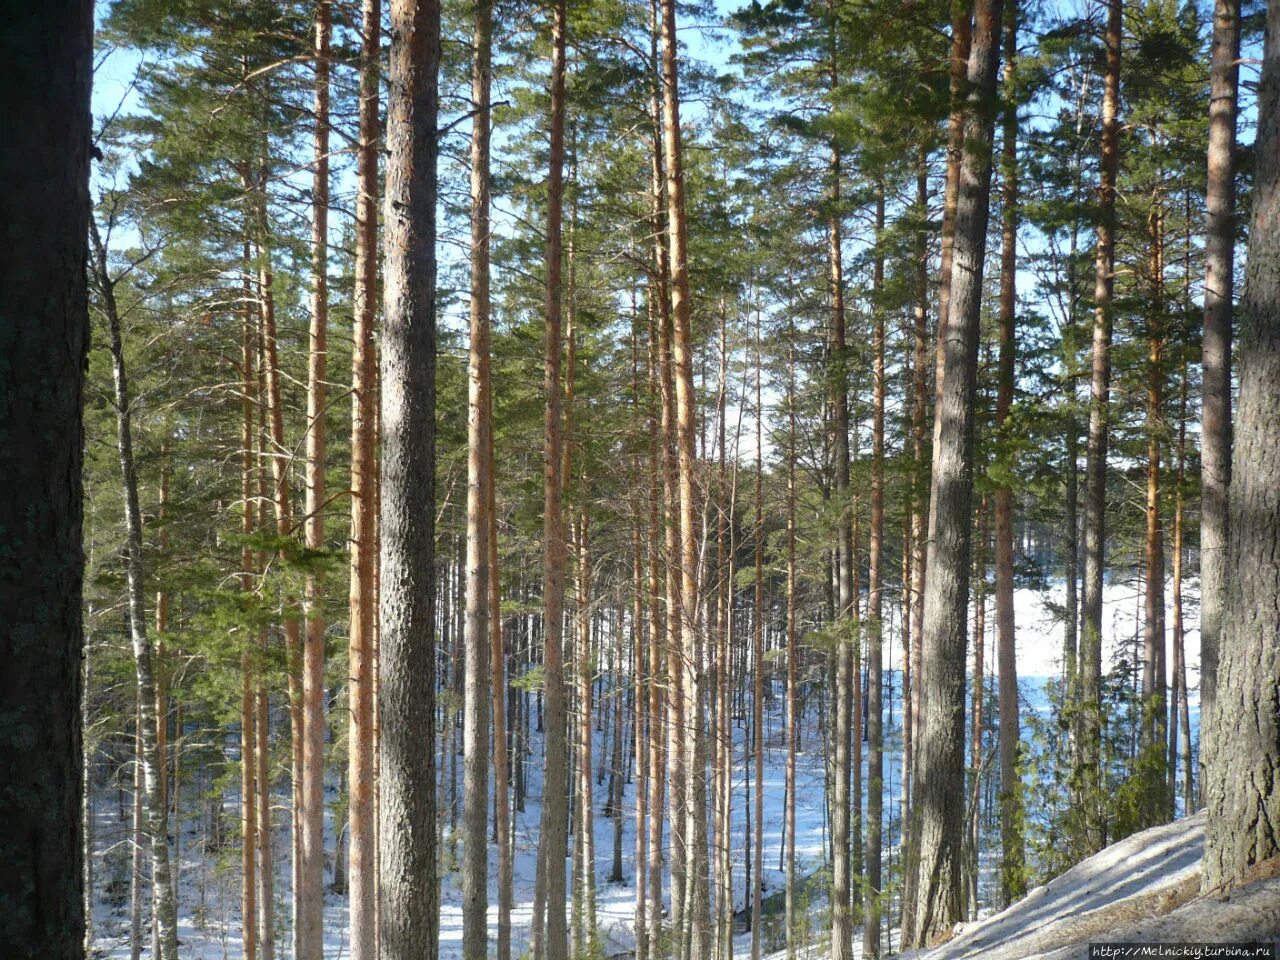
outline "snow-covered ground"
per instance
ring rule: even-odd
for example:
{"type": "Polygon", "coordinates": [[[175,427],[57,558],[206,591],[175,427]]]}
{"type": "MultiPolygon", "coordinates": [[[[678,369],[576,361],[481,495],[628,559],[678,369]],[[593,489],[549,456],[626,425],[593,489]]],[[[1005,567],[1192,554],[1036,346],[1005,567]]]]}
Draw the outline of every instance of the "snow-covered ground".
{"type": "MultiPolygon", "coordinates": [[[[238,960],[241,956],[239,842],[233,838],[218,852],[202,847],[203,830],[194,814],[194,795],[189,786],[180,849],[180,937],[183,960],[238,960]]],[[[100,792],[95,802],[95,925],[97,953],[103,959],[129,958],[128,818],[121,820],[115,789],[100,792]]],[[[598,930],[604,957],[623,955],[633,948],[634,882],[634,783],[627,783],[623,805],[623,883],[608,883],[613,857],[614,820],[604,816],[605,785],[597,787],[594,817],[598,930]]],[[[1040,685],[1061,670],[1062,628],[1052,610],[1063,599],[1060,586],[1046,592],[1018,589],[1015,598],[1020,676],[1024,676],[1023,696],[1034,709],[1043,702],[1040,685]]],[[[803,723],[797,794],[797,874],[803,877],[821,871],[828,841],[824,786],[826,754],[815,709],[803,723]]],[[[526,946],[533,896],[541,794],[541,744],[536,738],[528,767],[528,792],[524,810],[515,814],[513,950],[518,957],[526,946]]],[[[764,839],[764,896],[782,890],[781,856],[785,805],[785,751],[781,696],[773,696],[767,704],[764,839]]],[[[900,682],[901,644],[895,617],[886,621],[885,654],[886,679],[885,830],[885,877],[898,859],[898,795],[900,787],[900,682]]],[[[289,919],[290,879],[287,789],[276,794],[273,845],[275,864],[276,958],[290,957],[289,919]]],[[[742,717],[734,722],[736,763],[733,808],[734,912],[745,908],[746,796],[750,775],[742,717]]],[[[1104,657],[1131,640],[1141,607],[1139,588],[1131,584],[1109,584],[1104,601],[1104,657]]],[[[461,956],[461,897],[457,870],[443,877],[441,889],[441,958],[461,956]]],[[[348,957],[346,899],[329,891],[325,904],[326,960],[348,957]]],[[[808,903],[811,927],[818,936],[826,917],[825,883],[816,883],[808,903]]],[[[496,851],[490,849],[490,932],[496,935],[496,851]]],[[[1195,605],[1189,605],[1188,661],[1198,663],[1195,605]]],[[[990,891],[993,870],[983,863],[980,900],[990,891]]],[[[226,793],[229,817],[236,817],[238,800],[233,788],[226,793]]],[[[739,934],[736,953],[749,950],[749,934],[739,934]]],[[[334,824],[329,822],[328,851],[335,849],[334,824]]]]}

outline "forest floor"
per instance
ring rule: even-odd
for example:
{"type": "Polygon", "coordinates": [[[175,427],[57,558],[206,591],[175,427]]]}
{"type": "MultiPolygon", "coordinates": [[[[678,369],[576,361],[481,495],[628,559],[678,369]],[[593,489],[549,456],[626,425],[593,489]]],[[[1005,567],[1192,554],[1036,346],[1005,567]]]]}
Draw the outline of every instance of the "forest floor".
{"type": "MultiPolygon", "coordinates": [[[[235,787],[214,786],[224,798],[224,820],[233,832],[218,850],[210,844],[210,816],[186,784],[179,858],[180,943],[182,960],[239,960],[242,956],[240,909],[240,854],[236,825],[240,803],[235,787]]],[[[797,766],[797,874],[805,879],[800,896],[802,939],[822,943],[827,922],[825,850],[829,842],[825,799],[827,750],[816,703],[804,712],[797,766]]],[[[129,791],[101,785],[95,791],[93,864],[95,953],[98,960],[129,959],[129,791]]],[[[612,883],[615,820],[604,815],[608,776],[595,787],[594,841],[599,946],[603,958],[626,958],[634,948],[634,780],[625,783],[622,807],[622,883],[612,883]]],[[[764,843],[765,953],[783,947],[782,897],[786,754],[781,689],[769,694],[765,707],[764,843]]],[[[513,956],[526,950],[533,894],[542,790],[541,737],[535,733],[526,766],[528,781],[524,809],[514,817],[513,956]]],[[[886,634],[886,672],[884,872],[887,882],[895,877],[899,859],[901,754],[900,639],[891,628],[886,634]]],[[[1017,590],[1019,662],[1035,670],[1051,664],[1062,648],[1061,629],[1053,610],[1061,589],[1042,591],[1026,588],[1017,590]]],[[[735,709],[732,829],[734,913],[746,910],[747,802],[751,772],[745,700],[735,709]]],[[[274,893],[277,958],[289,958],[289,792],[284,777],[274,797],[274,893]]],[[[441,959],[461,957],[461,893],[454,838],[446,824],[443,855],[447,870],[441,884],[441,959]]],[[[1104,639],[1110,652],[1127,644],[1137,616],[1133,584],[1108,585],[1104,639]]],[[[346,896],[329,889],[325,896],[325,960],[348,958],[346,896]]],[[[329,783],[326,834],[326,883],[333,880],[338,829],[332,817],[339,799],[335,775],[329,783]]],[[[992,902],[996,844],[984,843],[979,879],[979,903],[992,902]]],[[[1022,683],[1026,712],[1044,712],[1043,677],[1027,670],[1022,683]]],[[[490,847],[490,936],[497,936],[497,858],[490,847]]],[[[749,955],[750,938],[740,915],[735,927],[735,955],[749,955]]],[[[605,730],[596,730],[593,764],[609,754],[605,730]]],[[[439,757],[443,800],[447,801],[450,757],[439,757]]],[[[227,731],[226,754],[234,759],[237,733],[227,731]]],[[[960,960],[967,953],[928,955],[928,960],[960,960]]],[[[886,950],[896,947],[897,929],[886,931],[886,950]]],[[[885,915],[896,918],[898,907],[891,892],[885,915]]],[[[1029,914],[1027,922],[1040,924],[1048,914],[1029,914]]],[[[855,952],[860,952],[861,934],[855,936],[855,952]]],[[[275,726],[288,725],[281,712],[275,726]]],[[[968,931],[953,943],[967,943],[968,931]]],[[[671,836],[664,830],[667,855],[671,836]]]]}

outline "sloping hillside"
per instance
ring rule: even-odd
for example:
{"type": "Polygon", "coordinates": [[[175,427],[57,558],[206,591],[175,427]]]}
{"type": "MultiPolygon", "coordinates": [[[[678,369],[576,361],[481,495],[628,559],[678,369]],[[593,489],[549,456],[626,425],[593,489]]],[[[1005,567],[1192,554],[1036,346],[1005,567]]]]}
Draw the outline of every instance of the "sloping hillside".
{"type": "Polygon", "coordinates": [[[1264,940],[1280,938],[1280,881],[1269,864],[1256,871],[1254,881],[1227,894],[1200,895],[1200,860],[1203,847],[1205,817],[1203,813],[1139,833],[1111,846],[1033,891],[1019,903],[978,923],[961,928],[953,939],[931,950],[905,953],[915,960],[1020,960],[1024,958],[1071,960],[1087,957],[1090,941],[1162,942],[1264,940]]]}

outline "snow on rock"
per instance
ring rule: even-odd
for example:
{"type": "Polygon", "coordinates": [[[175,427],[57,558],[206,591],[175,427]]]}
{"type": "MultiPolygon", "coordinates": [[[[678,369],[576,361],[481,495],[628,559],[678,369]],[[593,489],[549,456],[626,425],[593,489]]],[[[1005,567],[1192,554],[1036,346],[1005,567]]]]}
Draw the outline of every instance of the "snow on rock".
{"type": "Polygon", "coordinates": [[[910,951],[902,956],[919,960],[1088,960],[1090,942],[1137,942],[1162,943],[1270,941],[1280,936],[1280,862],[1268,862],[1255,870],[1252,881],[1232,891],[1200,895],[1205,816],[1205,812],[1142,832],[1112,845],[1044,885],[1034,889],[1023,900],[980,922],[962,927],[952,939],[928,951],[910,951]]]}
{"type": "MultiPolygon", "coordinates": [[[[1048,883],[1032,890],[1025,898],[1005,910],[960,929],[954,938],[928,951],[911,951],[902,955],[917,960],[1017,960],[1034,957],[1074,945],[1079,949],[1054,960],[1088,953],[1089,941],[1135,939],[1139,936],[1119,937],[1117,930],[1128,931],[1138,920],[1165,915],[1194,899],[1199,889],[1205,818],[1204,812],[1132,835],[1080,863],[1048,883]]],[[[1217,939],[1203,934],[1194,939],[1217,939]]]]}

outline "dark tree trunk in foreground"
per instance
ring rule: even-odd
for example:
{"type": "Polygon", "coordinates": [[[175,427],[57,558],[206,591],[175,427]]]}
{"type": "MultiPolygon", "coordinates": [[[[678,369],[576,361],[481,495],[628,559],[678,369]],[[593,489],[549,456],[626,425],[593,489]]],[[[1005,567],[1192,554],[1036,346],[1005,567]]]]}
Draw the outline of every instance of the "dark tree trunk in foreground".
{"type": "Polygon", "coordinates": [[[1258,98],[1257,166],[1244,294],[1239,309],[1239,392],[1228,505],[1228,567],[1233,573],[1222,624],[1217,705],[1207,732],[1207,821],[1203,884],[1210,889],[1242,880],[1250,866],[1280,854],[1280,792],[1277,787],[1280,753],[1280,647],[1275,640],[1280,633],[1280,538],[1280,414],[1280,3],[1268,8],[1265,48],[1258,98]]]}
{"type": "Polygon", "coordinates": [[[381,572],[378,682],[379,730],[379,855],[378,924],[381,956],[386,960],[433,960],[438,947],[438,912],[434,738],[436,686],[434,600],[435,322],[435,224],[440,10],[436,0],[393,0],[387,125],[384,314],[381,360],[381,572]]]}
{"type": "Polygon", "coordinates": [[[7,555],[0,567],[0,607],[6,612],[0,650],[5,666],[0,692],[6,715],[0,751],[0,783],[25,787],[6,802],[1,833],[0,954],[14,958],[79,958],[84,953],[81,828],[81,770],[82,390],[88,332],[85,263],[89,208],[90,88],[92,64],[92,3],[81,0],[55,0],[26,8],[0,31],[4,150],[0,152],[0,221],[12,238],[0,260],[0,288],[5,306],[0,325],[0,432],[5,438],[2,461],[7,493],[0,501],[0,523],[7,555]]]}
{"type": "Polygon", "coordinates": [[[930,525],[934,535],[929,550],[923,621],[923,658],[921,668],[923,719],[916,772],[918,868],[912,930],[907,932],[907,942],[923,946],[947,934],[963,914],[963,804],[955,801],[964,788],[964,702],[969,572],[971,559],[974,409],[984,250],[988,224],[993,120],[988,103],[994,94],[1002,9],[1001,0],[978,0],[968,68],[970,102],[965,121],[965,150],[960,173],[949,307],[942,335],[945,357],[943,387],[936,418],[930,525]]]}

